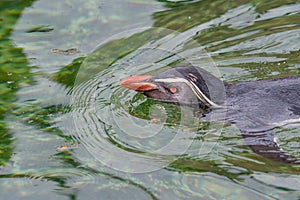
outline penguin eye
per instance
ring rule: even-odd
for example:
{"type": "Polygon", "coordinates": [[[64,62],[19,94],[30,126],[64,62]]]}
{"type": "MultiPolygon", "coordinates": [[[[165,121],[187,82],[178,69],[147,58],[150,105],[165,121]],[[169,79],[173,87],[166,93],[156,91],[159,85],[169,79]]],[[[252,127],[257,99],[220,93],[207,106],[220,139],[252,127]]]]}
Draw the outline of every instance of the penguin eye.
{"type": "Polygon", "coordinates": [[[175,93],[179,90],[175,87],[171,87],[170,89],[169,87],[169,91],[174,94],[175,93]]]}

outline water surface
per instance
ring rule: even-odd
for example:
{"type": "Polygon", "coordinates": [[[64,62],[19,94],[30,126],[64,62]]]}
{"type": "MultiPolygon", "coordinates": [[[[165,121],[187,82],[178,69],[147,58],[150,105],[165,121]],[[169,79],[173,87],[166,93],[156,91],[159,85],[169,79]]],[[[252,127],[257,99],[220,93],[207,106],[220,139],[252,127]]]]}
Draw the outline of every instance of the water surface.
{"type": "MultiPolygon", "coordinates": [[[[213,122],[204,122],[192,116],[193,110],[187,107],[171,105],[154,101],[119,86],[119,80],[131,75],[154,74],[174,66],[192,64],[206,69],[224,81],[233,82],[265,79],[289,75],[299,74],[300,19],[300,3],[296,1],[220,1],[139,1],[135,0],[111,1],[56,0],[50,2],[45,0],[25,1],[4,1],[0,2],[0,53],[0,171],[1,199],[223,199],[300,199],[300,166],[272,162],[253,153],[245,144],[239,132],[233,125],[213,122]]],[[[281,126],[275,129],[282,149],[299,158],[300,153],[299,123],[292,126],[281,126]]]]}

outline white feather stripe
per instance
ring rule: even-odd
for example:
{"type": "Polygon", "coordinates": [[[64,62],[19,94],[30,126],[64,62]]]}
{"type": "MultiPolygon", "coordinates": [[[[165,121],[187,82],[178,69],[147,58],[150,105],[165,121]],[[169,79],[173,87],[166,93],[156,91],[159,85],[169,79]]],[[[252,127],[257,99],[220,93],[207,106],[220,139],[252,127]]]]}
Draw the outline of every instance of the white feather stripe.
{"type": "Polygon", "coordinates": [[[177,78],[173,78],[157,79],[153,80],[157,82],[171,83],[175,83],[182,82],[188,85],[192,90],[199,100],[204,103],[218,108],[223,106],[221,106],[219,105],[210,100],[206,95],[204,95],[202,91],[197,87],[195,83],[189,81],[183,78],[175,77],[177,78]]]}

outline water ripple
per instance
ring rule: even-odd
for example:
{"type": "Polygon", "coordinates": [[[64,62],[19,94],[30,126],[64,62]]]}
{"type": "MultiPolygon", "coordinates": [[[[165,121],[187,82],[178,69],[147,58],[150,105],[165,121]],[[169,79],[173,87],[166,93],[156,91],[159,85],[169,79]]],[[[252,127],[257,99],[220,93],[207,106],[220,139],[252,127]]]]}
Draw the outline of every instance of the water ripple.
{"type": "MultiPolygon", "coordinates": [[[[153,29],[147,37],[157,37],[157,32],[160,38],[145,42],[142,46],[123,54],[124,55],[115,62],[95,67],[101,59],[96,57],[104,49],[100,46],[81,66],[72,95],[73,115],[76,127],[76,138],[92,154],[95,159],[104,164],[117,170],[137,173],[158,170],[176,159],[186,151],[192,143],[197,133],[199,122],[194,113],[198,108],[170,105],[146,99],[142,96],[118,86],[119,81],[128,75],[149,74],[157,73],[157,70],[174,63],[188,63],[198,65],[205,62],[205,67],[214,73],[218,73],[209,57],[197,43],[193,44],[192,39],[184,35],[168,31],[166,35],[162,29],[153,29]]],[[[210,141],[207,148],[202,148],[203,152],[208,153],[213,146],[210,141]]],[[[129,40],[131,33],[123,33],[123,40],[129,40]]],[[[146,34],[142,32],[137,34],[146,34]]]]}

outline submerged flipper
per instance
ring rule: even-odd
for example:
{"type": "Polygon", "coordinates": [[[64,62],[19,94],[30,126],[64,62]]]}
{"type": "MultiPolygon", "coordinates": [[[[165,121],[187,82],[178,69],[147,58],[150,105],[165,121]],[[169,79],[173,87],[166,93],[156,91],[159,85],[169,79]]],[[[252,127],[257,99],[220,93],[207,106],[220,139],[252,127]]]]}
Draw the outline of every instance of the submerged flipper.
{"type": "Polygon", "coordinates": [[[274,161],[286,163],[296,164],[300,164],[300,160],[285,152],[281,149],[277,141],[277,137],[274,134],[274,127],[266,124],[261,121],[257,118],[250,117],[244,115],[243,120],[239,120],[238,123],[235,123],[239,129],[243,137],[246,144],[257,154],[274,161]]]}
{"type": "Polygon", "coordinates": [[[300,164],[300,161],[296,158],[283,151],[279,146],[279,145],[276,140],[276,136],[272,133],[272,129],[271,131],[269,131],[258,133],[242,133],[243,136],[246,144],[252,149],[252,151],[262,156],[271,160],[281,162],[295,164],[300,164]]]}

